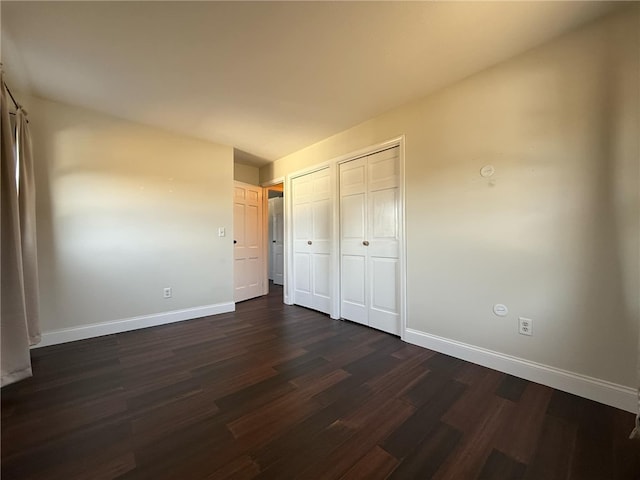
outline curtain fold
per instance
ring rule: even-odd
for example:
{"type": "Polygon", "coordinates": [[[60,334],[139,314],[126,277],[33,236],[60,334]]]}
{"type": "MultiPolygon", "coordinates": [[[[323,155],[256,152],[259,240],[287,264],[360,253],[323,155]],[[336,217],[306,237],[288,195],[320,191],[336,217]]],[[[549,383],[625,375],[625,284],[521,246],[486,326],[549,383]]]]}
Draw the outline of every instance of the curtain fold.
{"type": "Polygon", "coordinates": [[[18,193],[23,277],[26,321],[30,345],[34,345],[40,342],[39,301],[36,234],[36,206],[34,170],[32,152],[32,145],[29,127],[26,116],[27,112],[20,106],[17,111],[16,128],[16,135],[17,151],[19,162],[19,176],[18,193]]]}
{"type": "MultiPolygon", "coordinates": [[[[30,253],[30,246],[27,252],[23,252],[22,243],[20,203],[16,178],[18,166],[13,133],[10,121],[8,98],[4,81],[4,76],[0,68],[0,133],[1,137],[0,160],[0,320],[1,373],[0,385],[6,385],[28,377],[32,375],[29,347],[30,343],[27,316],[23,263],[23,256],[30,253]]],[[[29,175],[33,175],[32,165],[27,167],[25,180],[27,193],[33,184],[33,178],[29,179],[29,175]]],[[[29,245],[35,245],[35,236],[29,238],[29,245]]],[[[29,144],[28,129],[23,141],[29,144]]],[[[31,225],[36,220],[33,216],[27,223],[31,225]]],[[[29,227],[29,235],[35,235],[35,231],[29,227]]],[[[29,280],[33,280],[33,274],[29,272],[29,280]]],[[[32,199],[26,199],[27,205],[32,199]]],[[[30,145],[25,147],[30,152],[30,145]]],[[[28,210],[23,215],[30,215],[28,210]]],[[[30,293],[29,300],[34,299],[30,293]]],[[[39,333],[35,333],[35,339],[39,333]]]]}

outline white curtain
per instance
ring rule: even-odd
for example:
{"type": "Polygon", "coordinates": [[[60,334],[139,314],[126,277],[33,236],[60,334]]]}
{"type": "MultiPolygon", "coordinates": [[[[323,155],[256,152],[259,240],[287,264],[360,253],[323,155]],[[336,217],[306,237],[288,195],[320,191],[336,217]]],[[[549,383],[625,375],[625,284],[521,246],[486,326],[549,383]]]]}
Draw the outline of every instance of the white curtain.
{"type": "Polygon", "coordinates": [[[0,297],[1,385],[7,385],[32,375],[29,346],[40,341],[38,310],[38,283],[36,249],[35,210],[35,191],[31,142],[25,111],[18,107],[16,117],[16,137],[18,141],[14,143],[14,131],[11,125],[9,110],[10,106],[3,75],[0,70],[0,124],[1,144],[0,172],[1,180],[0,211],[0,274],[1,293],[0,297]]]}
{"type": "Polygon", "coordinates": [[[31,137],[26,112],[21,106],[17,112],[16,130],[17,152],[19,164],[19,191],[18,195],[19,203],[20,227],[25,305],[26,320],[30,346],[40,342],[41,338],[39,315],[38,277],[37,258],[36,231],[36,194],[31,137]]]}

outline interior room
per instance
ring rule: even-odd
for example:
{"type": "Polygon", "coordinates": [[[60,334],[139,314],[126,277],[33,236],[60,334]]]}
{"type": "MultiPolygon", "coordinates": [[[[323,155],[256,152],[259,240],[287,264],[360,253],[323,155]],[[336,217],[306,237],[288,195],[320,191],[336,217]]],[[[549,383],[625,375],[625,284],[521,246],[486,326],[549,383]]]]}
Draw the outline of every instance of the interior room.
{"type": "Polygon", "coordinates": [[[1,474],[3,479],[103,478],[204,479],[635,479],[640,478],[640,56],[640,5],[636,2],[404,2],[111,2],[5,1],[1,2],[2,120],[1,474]]]}

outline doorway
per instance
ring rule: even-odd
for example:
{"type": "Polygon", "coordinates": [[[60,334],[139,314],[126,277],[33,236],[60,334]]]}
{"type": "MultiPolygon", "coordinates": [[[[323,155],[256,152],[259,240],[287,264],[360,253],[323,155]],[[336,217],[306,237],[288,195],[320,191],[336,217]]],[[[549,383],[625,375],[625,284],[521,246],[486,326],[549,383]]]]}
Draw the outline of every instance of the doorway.
{"type": "Polygon", "coordinates": [[[283,287],[285,282],[284,227],[284,187],[283,183],[279,183],[265,187],[266,208],[265,217],[265,229],[267,260],[266,271],[267,283],[268,287],[266,294],[274,288],[271,287],[283,287]]]}

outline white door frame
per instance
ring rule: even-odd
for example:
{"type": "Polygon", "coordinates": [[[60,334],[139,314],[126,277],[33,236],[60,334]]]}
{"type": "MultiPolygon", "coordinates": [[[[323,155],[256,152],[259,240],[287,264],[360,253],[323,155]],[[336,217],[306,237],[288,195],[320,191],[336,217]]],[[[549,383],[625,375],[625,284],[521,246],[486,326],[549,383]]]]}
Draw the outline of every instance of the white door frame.
{"type": "MultiPolygon", "coordinates": [[[[267,182],[259,184],[263,191],[263,198],[266,199],[266,208],[263,208],[263,248],[268,252],[270,248],[268,234],[268,191],[270,187],[281,184],[283,185],[283,194],[285,203],[283,215],[284,225],[284,282],[284,303],[288,303],[287,298],[287,240],[286,236],[288,219],[286,213],[286,199],[287,199],[285,177],[279,177],[267,182]]],[[[265,262],[263,273],[263,295],[268,294],[269,287],[268,272],[268,262],[265,262]]]]}
{"type": "MultiPolygon", "coordinates": [[[[281,191],[279,191],[280,195],[267,199],[268,217],[268,221],[269,225],[267,227],[269,238],[267,242],[267,246],[269,250],[268,279],[275,284],[282,286],[284,279],[284,223],[284,199],[281,191]]],[[[269,196],[277,190],[269,189],[268,194],[269,196]]]]}
{"type": "MultiPolygon", "coordinates": [[[[399,234],[400,260],[400,325],[401,339],[405,340],[407,325],[406,277],[407,279],[406,259],[405,180],[405,135],[387,141],[360,149],[308,168],[296,171],[286,176],[283,183],[285,192],[284,199],[284,239],[285,277],[284,282],[285,304],[294,304],[293,291],[293,286],[289,279],[293,278],[293,231],[291,227],[292,209],[292,199],[285,193],[291,191],[291,183],[294,178],[311,173],[329,167],[332,188],[333,212],[333,226],[331,254],[332,258],[331,265],[332,297],[330,317],[334,319],[340,319],[340,269],[339,246],[340,242],[339,201],[339,180],[337,172],[339,164],[397,146],[399,147],[400,176],[399,188],[400,230],[399,234]]],[[[268,183],[275,184],[282,182],[282,177],[268,183]]]]}

